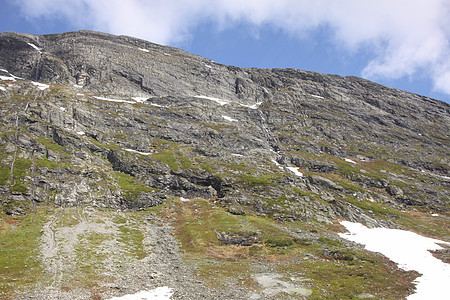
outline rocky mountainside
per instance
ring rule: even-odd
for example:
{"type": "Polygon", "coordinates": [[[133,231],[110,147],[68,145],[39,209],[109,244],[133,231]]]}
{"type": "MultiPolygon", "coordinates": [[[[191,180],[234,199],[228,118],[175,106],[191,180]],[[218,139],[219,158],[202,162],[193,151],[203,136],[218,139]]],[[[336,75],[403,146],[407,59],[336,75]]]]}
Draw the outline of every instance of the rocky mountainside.
{"type": "MultiPolygon", "coordinates": [[[[78,243],[107,253],[126,248],[132,257],[138,250],[137,261],[150,259],[142,245],[149,231],[166,235],[165,254],[178,252],[178,246],[169,247],[166,243],[179,244],[185,271],[193,285],[198,275],[200,288],[173,286],[176,298],[197,299],[201,290],[213,300],[220,295],[233,298],[290,296],[300,298],[310,295],[298,289],[266,293],[257,274],[270,272],[272,282],[279,276],[301,276],[308,279],[306,286],[313,296],[343,298],[365,294],[382,298],[403,297],[411,292],[411,273],[404,274],[383,259],[337,237],[341,220],[360,222],[372,227],[403,228],[441,239],[448,239],[450,179],[450,104],[383,86],[360,78],[329,75],[291,69],[257,69],[226,66],[181,50],[127,37],[86,31],[38,36],[8,32],[0,34],[0,118],[1,126],[0,195],[3,227],[2,238],[10,240],[19,229],[30,234],[31,222],[40,227],[29,250],[40,262],[35,263],[60,279],[45,283],[38,279],[21,282],[33,272],[23,267],[23,258],[17,258],[17,266],[0,260],[0,272],[14,269],[13,275],[2,275],[7,297],[26,297],[35,293],[61,297],[74,298],[72,291],[81,298],[101,297],[138,289],[137,285],[118,280],[115,291],[103,284],[114,282],[106,273],[117,279],[119,270],[97,273],[106,263],[88,273],[95,278],[96,288],[67,277],[74,269],[48,267],[62,264],[70,258],[74,266],[79,266],[76,250],[61,252],[67,242],[62,232],[70,232],[78,243]],[[238,263],[248,276],[237,282],[230,268],[238,263]],[[357,280],[374,272],[378,275],[363,288],[357,280]],[[120,233],[139,235],[129,248],[120,233]],[[101,235],[108,243],[92,243],[92,236],[101,235]],[[109,222],[117,224],[104,232],[97,229],[109,222]],[[89,217],[95,218],[97,226],[85,226],[89,217]],[[331,269],[330,265],[341,267],[354,275],[331,269]],[[361,270],[356,276],[353,270],[359,263],[361,270]],[[205,278],[215,278],[211,286],[205,278]],[[72,221],[65,220],[61,215],[67,214],[72,221]],[[221,279],[225,288],[216,285],[221,279]],[[314,268],[327,271],[313,273],[314,268]]],[[[18,251],[14,244],[8,244],[1,256],[18,251]]],[[[99,262],[100,258],[94,255],[83,260],[99,262]]],[[[83,267],[76,272],[88,278],[83,267]]],[[[164,270],[153,270],[169,277],[164,270]]]]}

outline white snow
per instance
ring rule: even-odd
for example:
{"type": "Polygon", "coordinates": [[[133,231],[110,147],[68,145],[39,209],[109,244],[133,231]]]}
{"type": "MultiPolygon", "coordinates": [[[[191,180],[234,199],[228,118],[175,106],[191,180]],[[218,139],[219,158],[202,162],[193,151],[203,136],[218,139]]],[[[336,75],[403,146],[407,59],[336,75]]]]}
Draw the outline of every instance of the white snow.
{"type": "Polygon", "coordinates": [[[262,103],[263,102],[258,102],[252,105],[246,105],[242,104],[240,105],[251,109],[258,109],[258,108],[262,103]]]}
{"type": "Polygon", "coordinates": [[[110,298],[110,300],[166,300],[170,300],[173,294],[172,289],[173,288],[163,287],[159,287],[152,290],[146,291],[141,291],[137,293],[123,296],[110,298]]]}
{"type": "Polygon", "coordinates": [[[223,118],[228,121],[233,122],[238,122],[238,120],[236,119],[234,119],[230,117],[223,115],[222,116],[223,118]]]}
{"type": "Polygon", "coordinates": [[[287,169],[294,173],[296,176],[303,177],[303,173],[299,172],[297,167],[287,167],[287,169]]]}
{"type": "Polygon", "coordinates": [[[188,202],[191,200],[183,197],[180,197],[180,200],[183,202],[188,202]]]}
{"type": "Polygon", "coordinates": [[[141,155],[150,155],[153,153],[149,152],[141,152],[136,150],[130,149],[128,149],[128,148],[123,150],[134,153],[137,153],[141,155]]]}
{"type": "Polygon", "coordinates": [[[137,102],[143,102],[147,100],[149,98],[147,97],[132,97],[133,100],[137,102]]]}
{"type": "Polygon", "coordinates": [[[63,107],[60,107],[61,112],[62,111],[65,111],[67,109],[63,107]]]}
{"type": "Polygon", "coordinates": [[[31,43],[27,43],[28,45],[32,47],[36,50],[40,52],[42,51],[42,49],[31,43]]]}
{"type": "Polygon", "coordinates": [[[151,51],[148,50],[143,48],[139,48],[139,50],[147,53],[151,51]]]}
{"type": "Polygon", "coordinates": [[[0,71],[2,71],[6,73],[8,73],[9,76],[0,76],[0,80],[8,80],[10,81],[23,80],[23,78],[18,77],[12,74],[8,71],[4,69],[0,69],[0,71]]]}
{"type": "Polygon", "coordinates": [[[234,156],[239,157],[243,157],[243,155],[239,154],[232,153],[231,155],[234,156]]]}
{"type": "Polygon", "coordinates": [[[84,94],[82,93],[77,93],[77,96],[84,96],[84,94]]]}
{"type": "Polygon", "coordinates": [[[431,216],[436,217],[438,217],[440,215],[433,213],[432,212],[431,216]]]}
{"type": "Polygon", "coordinates": [[[204,66],[207,68],[212,69],[212,66],[208,64],[204,63],[204,66]]]}
{"type": "Polygon", "coordinates": [[[75,84],[76,85],[72,85],[76,88],[83,88],[83,86],[75,84]]]}
{"type": "Polygon", "coordinates": [[[358,164],[356,162],[350,159],[346,158],[344,158],[345,161],[353,164],[358,164]]]}
{"type": "Polygon", "coordinates": [[[310,95],[313,97],[321,99],[324,99],[324,97],[316,95],[310,95]]]}
{"type": "Polygon", "coordinates": [[[281,166],[276,160],[272,159],[271,161],[277,166],[280,167],[281,166]]]}
{"type": "Polygon", "coordinates": [[[274,159],[271,159],[271,160],[280,170],[285,171],[284,167],[280,164],[274,159]]]}
{"type": "Polygon", "coordinates": [[[0,76],[0,80],[6,80],[4,81],[8,80],[12,81],[16,81],[15,77],[9,76],[0,76]]]}
{"type": "Polygon", "coordinates": [[[112,102],[129,103],[133,104],[134,103],[136,102],[132,101],[127,101],[129,100],[116,99],[106,98],[104,97],[95,96],[93,97],[99,100],[109,101],[112,102]]]}
{"type": "Polygon", "coordinates": [[[163,54],[166,56],[171,56],[171,54],[165,53],[163,54]]]}
{"type": "Polygon", "coordinates": [[[85,135],[85,132],[81,131],[75,132],[79,135],[85,135]]]}
{"type": "Polygon", "coordinates": [[[0,90],[5,91],[6,91],[6,88],[2,86],[0,86],[0,90]]]}
{"type": "Polygon", "coordinates": [[[41,83],[32,81],[32,84],[36,86],[39,90],[44,90],[49,88],[51,86],[43,83],[41,83]]]}
{"type": "Polygon", "coordinates": [[[150,103],[151,106],[160,107],[164,107],[166,106],[158,105],[160,104],[150,103]]]}
{"type": "Polygon", "coordinates": [[[229,101],[217,98],[205,96],[199,95],[193,97],[203,99],[214,101],[221,105],[224,105],[229,103],[229,101]]]}
{"type": "Polygon", "coordinates": [[[340,233],[340,237],[359,243],[364,244],[366,249],[372,251],[381,253],[399,265],[399,267],[405,270],[415,270],[423,275],[415,279],[416,287],[416,292],[408,297],[409,300],[416,299],[447,299],[450,294],[450,265],[443,262],[432,255],[428,250],[433,250],[444,249],[437,244],[450,244],[446,242],[421,236],[412,232],[397,229],[377,228],[368,228],[362,224],[345,221],[340,222],[350,233],[340,233]]]}

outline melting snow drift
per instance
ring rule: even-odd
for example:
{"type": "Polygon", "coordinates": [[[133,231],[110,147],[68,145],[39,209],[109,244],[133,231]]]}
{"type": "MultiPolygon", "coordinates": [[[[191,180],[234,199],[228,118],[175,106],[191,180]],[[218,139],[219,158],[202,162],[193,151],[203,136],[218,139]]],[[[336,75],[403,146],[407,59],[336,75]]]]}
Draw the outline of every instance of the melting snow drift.
{"type": "Polygon", "coordinates": [[[382,228],[368,228],[362,224],[345,221],[340,222],[350,233],[340,233],[340,237],[359,243],[364,244],[366,249],[372,251],[381,253],[399,265],[399,267],[405,270],[415,270],[423,275],[415,279],[416,287],[416,293],[409,296],[408,299],[447,299],[450,294],[450,265],[443,262],[432,255],[428,250],[433,250],[444,249],[437,244],[450,244],[442,241],[421,236],[412,232],[403,230],[382,228]]]}
{"type": "Polygon", "coordinates": [[[135,153],[146,156],[153,154],[150,152],[143,152],[131,149],[127,149],[129,148],[123,150],[126,150],[124,151],[135,153]]]}
{"type": "Polygon", "coordinates": [[[42,51],[42,49],[38,47],[34,44],[30,43],[27,43],[27,44],[36,50],[40,52],[42,51]]]}
{"type": "Polygon", "coordinates": [[[36,86],[39,90],[44,90],[49,88],[50,86],[50,85],[42,83],[32,81],[32,84],[36,86]]]}
{"type": "Polygon", "coordinates": [[[229,103],[229,101],[217,98],[205,96],[199,95],[197,96],[193,96],[196,98],[209,100],[214,101],[221,105],[224,105],[229,103]]]}
{"type": "Polygon", "coordinates": [[[223,118],[228,121],[233,122],[238,122],[238,120],[224,115],[222,115],[223,118]]]}
{"type": "Polygon", "coordinates": [[[344,161],[354,164],[358,164],[356,162],[350,159],[346,158],[344,158],[344,161]]]}
{"type": "Polygon", "coordinates": [[[172,295],[173,295],[172,289],[167,287],[158,287],[158,288],[148,291],[141,291],[137,293],[130,295],[125,295],[121,297],[115,297],[109,299],[111,300],[140,300],[144,299],[153,300],[170,300],[172,295]]]}
{"type": "Polygon", "coordinates": [[[296,175],[296,176],[303,177],[303,173],[299,172],[297,167],[287,167],[287,169],[288,169],[296,175]]]}

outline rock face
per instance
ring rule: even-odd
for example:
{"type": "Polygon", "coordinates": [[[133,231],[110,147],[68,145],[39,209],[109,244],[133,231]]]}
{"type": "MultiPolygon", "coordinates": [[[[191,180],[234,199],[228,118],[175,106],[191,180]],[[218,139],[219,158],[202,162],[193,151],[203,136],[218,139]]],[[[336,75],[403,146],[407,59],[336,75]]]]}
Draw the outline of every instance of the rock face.
{"type": "Polygon", "coordinates": [[[237,214],[250,212],[283,220],[316,220],[327,224],[343,218],[368,224],[394,226],[395,218],[390,219],[366,209],[365,203],[377,203],[399,209],[415,206],[444,211],[448,209],[449,185],[450,106],[444,102],[387,87],[359,78],[328,75],[291,69],[246,69],[223,65],[178,49],[158,45],[134,38],[86,31],[38,36],[8,32],[0,34],[1,160],[0,192],[4,208],[11,212],[22,212],[30,202],[48,202],[63,206],[85,204],[101,207],[139,209],[163,203],[167,196],[200,197],[217,201],[237,214]],[[294,173],[287,167],[296,167],[299,173],[294,173]]]}

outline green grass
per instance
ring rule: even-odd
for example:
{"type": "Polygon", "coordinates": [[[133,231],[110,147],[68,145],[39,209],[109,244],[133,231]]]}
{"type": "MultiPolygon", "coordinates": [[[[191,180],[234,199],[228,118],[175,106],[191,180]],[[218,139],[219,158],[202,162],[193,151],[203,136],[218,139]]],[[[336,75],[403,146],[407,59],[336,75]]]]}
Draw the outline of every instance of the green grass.
{"type": "Polygon", "coordinates": [[[217,171],[217,167],[212,164],[205,163],[201,163],[198,167],[204,170],[209,173],[215,173],[217,171]]]}
{"type": "Polygon", "coordinates": [[[113,175],[117,183],[121,189],[124,194],[125,199],[132,201],[141,193],[150,192],[155,190],[140,181],[136,178],[132,176],[118,171],[114,171],[113,175]]]}
{"type": "MultiPolygon", "coordinates": [[[[25,176],[27,176],[32,165],[31,160],[26,159],[18,157],[15,161],[13,170],[13,174],[15,179],[11,184],[10,188],[12,192],[25,193],[27,192],[28,188],[27,184],[24,181],[25,176]]],[[[11,177],[10,167],[4,165],[0,167],[0,185],[5,185],[11,177]]]]}
{"type": "Polygon", "coordinates": [[[36,160],[36,165],[39,167],[44,167],[50,169],[55,169],[60,168],[65,166],[65,164],[62,164],[58,162],[52,161],[50,161],[46,158],[42,159],[36,160]]]}
{"type": "Polygon", "coordinates": [[[58,151],[65,150],[66,148],[56,143],[56,142],[49,138],[44,137],[40,136],[42,137],[37,138],[37,142],[38,142],[46,147],[46,149],[48,149],[54,151],[58,151]]]}
{"type": "Polygon", "coordinates": [[[5,185],[10,177],[10,169],[6,167],[0,167],[0,185],[5,185]]]}
{"type": "Polygon", "coordinates": [[[308,192],[302,190],[296,187],[292,187],[293,191],[303,196],[309,197],[310,199],[314,199],[315,197],[315,196],[308,192]]]}
{"type": "Polygon", "coordinates": [[[175,171],[179,170],[179,166],[177,162],[177,160],[173,152],[172,151],[164,150],[162,151],[151,155],[152,158],[166,164],[167,165],[173,170],[175,171]]]}
{"type": "Polygon", "coordinates": [[[326,237],[319,237],[318,242],[322,244],[324,244],[328,246],[338,246],[336,247],[342,246],[342,243],[338,240],[331,239],[326,237]]]}
{"type": "Polygon", "coordinates": [[[4,299],[13,296],[18,287],[31,285],[42,277],[42,266],[38,254],[38,250],[39,240],[41,236],[40,231],[45,221],[45,214],[40,210],[36,216],[31,215],[14,217],[1,215],[0,226],[0,298],[4,299]]]}
{"type": "MultiPolygon", "coordinates": [[[[181,247],[186,261],[194,264],[201,279],[212,286],[226,286],[227,282],[238,279],[241,285],[249,289],[258,289],[258,285],[252,278],[252,270],[262,261],[276,268],[278,273],[288,278],[294,277],[307,278],[313,292],[312,299],[356,299],[357,295],[363,293],[372,293],[378,298],[392,299],[405,297],[412,286],[410,282],[413,278],[410,273],[402,271],[382,257],[363,251],[345,248],[339,240],[328,237],[319,237],[317,241],[309,239],[297,239],[281,228],[280,224],[269,218],[250,215],[237,216],[227,213],[224,209],[211,205],[208,201],[201,199],[193,199],[189,202],[183,203],[174,199],[165,205],[160,213],[174,218],[174,226],[177,239],[181,242],[181,247]],[[264,242],[247,247],[232,245],[221,245],[216,236],[216,232],[254,233],[264,242]],[[313,255],[317,259],[308,259],[308,255],[313,255]]],[[[315,226],[301,222],[293,222],[288,225],[300,231],[316,229],[315,226]]]]}
{"type": "Polygon", "coordinates": [[[240,179],[242,183],[250,187],[261,186],[275,185],[271,176],[265,175],[260,176],[256,176],[245,174],[241,174],[243,175],[237,175],[236,177],[240,179]]]}
{"type": "Polygon", "coordinates": [[[144,233],[140,229],[133,228],[128,224],[119,227],[120,233],[119,237],[119,241],[125,244],[125,249],[133,256],[137,259],[141,259],[147,256],[149,254],[145,250],[143,244],[144,237],[144,233]]]}

